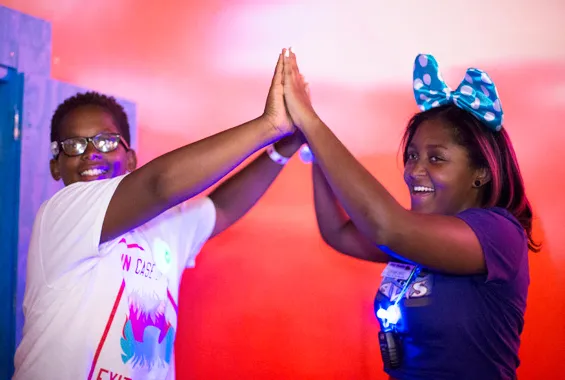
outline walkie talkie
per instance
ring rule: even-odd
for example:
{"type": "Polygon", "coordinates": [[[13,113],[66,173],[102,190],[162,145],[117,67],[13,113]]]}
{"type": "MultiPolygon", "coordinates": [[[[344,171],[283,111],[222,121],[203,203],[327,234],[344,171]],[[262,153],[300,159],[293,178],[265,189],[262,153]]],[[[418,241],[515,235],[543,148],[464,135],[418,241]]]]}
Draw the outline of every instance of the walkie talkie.
{"type": "Polygon", "coordinates": [[[402,360],[403,353],[401,337],[397,325],[401,320],[402,313],[399,305],[400,301],[404,298],[411,284],[416,278],[420,271],[421,267],[406,265],[406,268],[401,268],[402,276],[395,274],[394,270],[398,271],[398,264],[394,263],[389,263],[385,269],[393,267],[390,272],[395,275],[397,280],[404,280],[400,293],[395,295],[394,300],[389,296],[391,302],[385,307],[378,302],[379,291],[375,299],[375,313],[381,324],[381,330],[378,334],[379,343],[384,369],[395,369],[400,368],[402,360]],[[413,268],[407,277],[405,277],[406,271],[413,268]]]}
{"type": "Polygon", "coordinates": [[[402,348],[400,340],[398,333],[391,331],[384,332],[380,331],[378,334],[379,343],[384,369],[396,369],[400,367],[401,363],[402,351],[401,353],[402,348]]]}

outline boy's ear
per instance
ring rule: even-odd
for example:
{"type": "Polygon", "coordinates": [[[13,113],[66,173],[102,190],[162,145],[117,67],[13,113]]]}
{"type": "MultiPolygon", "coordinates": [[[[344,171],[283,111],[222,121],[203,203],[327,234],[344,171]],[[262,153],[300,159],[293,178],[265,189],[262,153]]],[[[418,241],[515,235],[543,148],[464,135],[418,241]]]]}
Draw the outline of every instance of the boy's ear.
{"type": "Polygon", "coordinates": [[[50,160],[50,171],[52,176],[55,181],[59,181],[61,178],[61,176],[57,160],[53,158],[53,159],[50,160]]]}

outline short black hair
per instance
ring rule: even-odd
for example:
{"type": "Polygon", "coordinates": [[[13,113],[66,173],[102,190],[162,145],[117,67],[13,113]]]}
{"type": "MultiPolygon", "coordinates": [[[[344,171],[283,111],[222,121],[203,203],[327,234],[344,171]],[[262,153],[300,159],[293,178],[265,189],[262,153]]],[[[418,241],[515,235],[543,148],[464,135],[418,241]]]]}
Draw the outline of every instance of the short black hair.
{"type": "Polygon", "coordinates": [[[83,106],[97,106],[102,108],[112,116],[122,136],[129,145],[131,145],[130,136],[130,128],[128,118],[123,107],[117,101],[114,97],[109,96],[93,91],[80,93],[68,98],[62,103],[57,108],[53,115],[51,122],[50,141],[59,141],[60,138],[59,131],[60,124],[64,117],[72,111],[83,106]]]}

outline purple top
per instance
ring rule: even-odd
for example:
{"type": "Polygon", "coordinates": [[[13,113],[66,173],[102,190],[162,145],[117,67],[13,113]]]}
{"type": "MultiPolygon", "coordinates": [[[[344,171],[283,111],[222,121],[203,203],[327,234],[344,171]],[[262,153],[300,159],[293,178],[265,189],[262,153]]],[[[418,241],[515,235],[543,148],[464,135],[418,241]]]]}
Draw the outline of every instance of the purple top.
{"type": "MultiPolygon", "coordinates": [[[[432,379],[436,380],[447,379],[515,379],[519,362],[518,352],[524,321],[529,275],[527,237],[521,225],[509,212],[501,208],[466,210],[457,215],[473,229],[479,240],[484,253],[488,275],[458,276],[433,272],[423,269],[401,302],[402,318],[398,326],[403,338],[403,360],[400,369],[386,371],[390,375],[400,380],[432,379]]],[[[374,303],[377,308],[380,303],[386,308],[390,296],[401,285],[391,278],[384,278],[374,303]]]]}

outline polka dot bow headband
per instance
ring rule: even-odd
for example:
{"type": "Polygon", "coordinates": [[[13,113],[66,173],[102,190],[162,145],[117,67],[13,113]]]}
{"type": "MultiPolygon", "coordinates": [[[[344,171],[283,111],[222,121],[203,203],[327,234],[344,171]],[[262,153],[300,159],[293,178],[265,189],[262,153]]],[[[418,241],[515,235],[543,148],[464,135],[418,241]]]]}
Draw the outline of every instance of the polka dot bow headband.
{"type": "Polygon", "coordinates": [[[503,123],[503,112],[497,90],[487,73],[475,68],[469,68],[466,73],[465,78],[456,90],[452,91],[444,81],[439,71],[438,64],[433,56],[425,54],[419,54],[415,60],[413,78],[414,94],[417,104],[422,111],[452,103],[458,107],[470,113],[494,131],[500,131],[503,123]]]}

